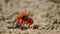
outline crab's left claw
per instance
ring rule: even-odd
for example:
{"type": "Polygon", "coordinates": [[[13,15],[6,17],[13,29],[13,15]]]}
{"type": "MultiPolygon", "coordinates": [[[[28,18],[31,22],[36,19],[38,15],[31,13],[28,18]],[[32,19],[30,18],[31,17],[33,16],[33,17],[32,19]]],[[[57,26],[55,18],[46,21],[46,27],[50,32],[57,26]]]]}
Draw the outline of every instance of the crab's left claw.
{"type": "Polygon", "coordinates": [[[13,27],[15,22],[16,22],[16,18],[13,22],[13,27]]]}

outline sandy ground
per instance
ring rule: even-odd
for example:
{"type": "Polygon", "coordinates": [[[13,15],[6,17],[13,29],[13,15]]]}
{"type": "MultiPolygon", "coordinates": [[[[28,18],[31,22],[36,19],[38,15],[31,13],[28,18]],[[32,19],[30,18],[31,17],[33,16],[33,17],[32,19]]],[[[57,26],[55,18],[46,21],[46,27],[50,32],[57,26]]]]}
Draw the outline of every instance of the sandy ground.
{"type": "Polygon", "coordinates": [[[6,3],[5,1],[7,0],[0,0],[0,34],[60,34],[60,0],[10,0],[6,3]],[[17,14],[21,12],[24,11],[22,12],[27,11],[25,12],[29,14],[28,15],[32,18],[33,18],[34,22],[31,26],[37,25],[40,26],[36,29],[31,28],[30,30],[30,28],[26,30],[14,29],[8,29],[7,26],[12,26],[12,21],[14,21],[14,19],[15,19],[17,14]]]}

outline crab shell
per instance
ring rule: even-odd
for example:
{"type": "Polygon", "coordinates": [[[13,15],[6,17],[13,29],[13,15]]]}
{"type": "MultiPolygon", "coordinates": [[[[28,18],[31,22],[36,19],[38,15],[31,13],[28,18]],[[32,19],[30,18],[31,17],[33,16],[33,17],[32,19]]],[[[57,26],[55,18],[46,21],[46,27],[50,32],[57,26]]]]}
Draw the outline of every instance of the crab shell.
{"type": "Polygon", "coordinates": [[[24,26],[29,25],[29,26],[33,24],[33,19],[29,17],[28,16],[28,20],[26,21],[19,19],[23,17],[23,16],[27,16],[27,14],[23,12],[23,13],[18,14],[16,18],[17,18],[16,21],[17,23],[23,25],[24,26]]]}

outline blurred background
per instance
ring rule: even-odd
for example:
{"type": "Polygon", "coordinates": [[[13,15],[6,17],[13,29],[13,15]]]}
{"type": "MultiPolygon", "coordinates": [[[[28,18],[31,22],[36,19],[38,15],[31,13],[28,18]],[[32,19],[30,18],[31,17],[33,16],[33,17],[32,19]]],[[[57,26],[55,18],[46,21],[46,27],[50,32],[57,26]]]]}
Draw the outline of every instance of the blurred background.
{"type": "Polygon", "coordinates": [[[0,0],[0,34],[60,34],[60,0],[0,0]],[[25,12],[29,14],[28,15],[34,20],[33,26],[32,24],[33,28],[27,30],[23,30],[23,31],[19,29],[8,29],[7,26],[12,26],[12,21],[14,21],[14,19],[15,19],[17,14],[21,12],[25,12]]]}

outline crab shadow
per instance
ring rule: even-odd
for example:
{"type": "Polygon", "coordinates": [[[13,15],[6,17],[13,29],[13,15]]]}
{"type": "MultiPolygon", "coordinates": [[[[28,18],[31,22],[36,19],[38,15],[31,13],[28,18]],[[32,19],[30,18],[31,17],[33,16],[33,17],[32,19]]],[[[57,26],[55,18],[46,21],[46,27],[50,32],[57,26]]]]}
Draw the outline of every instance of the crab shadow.
{"type": "Polygon", "coordinates": [[[26,30],[30,28],[20,27],[6,27],[9,29],[15,29],[26,30]]]}

